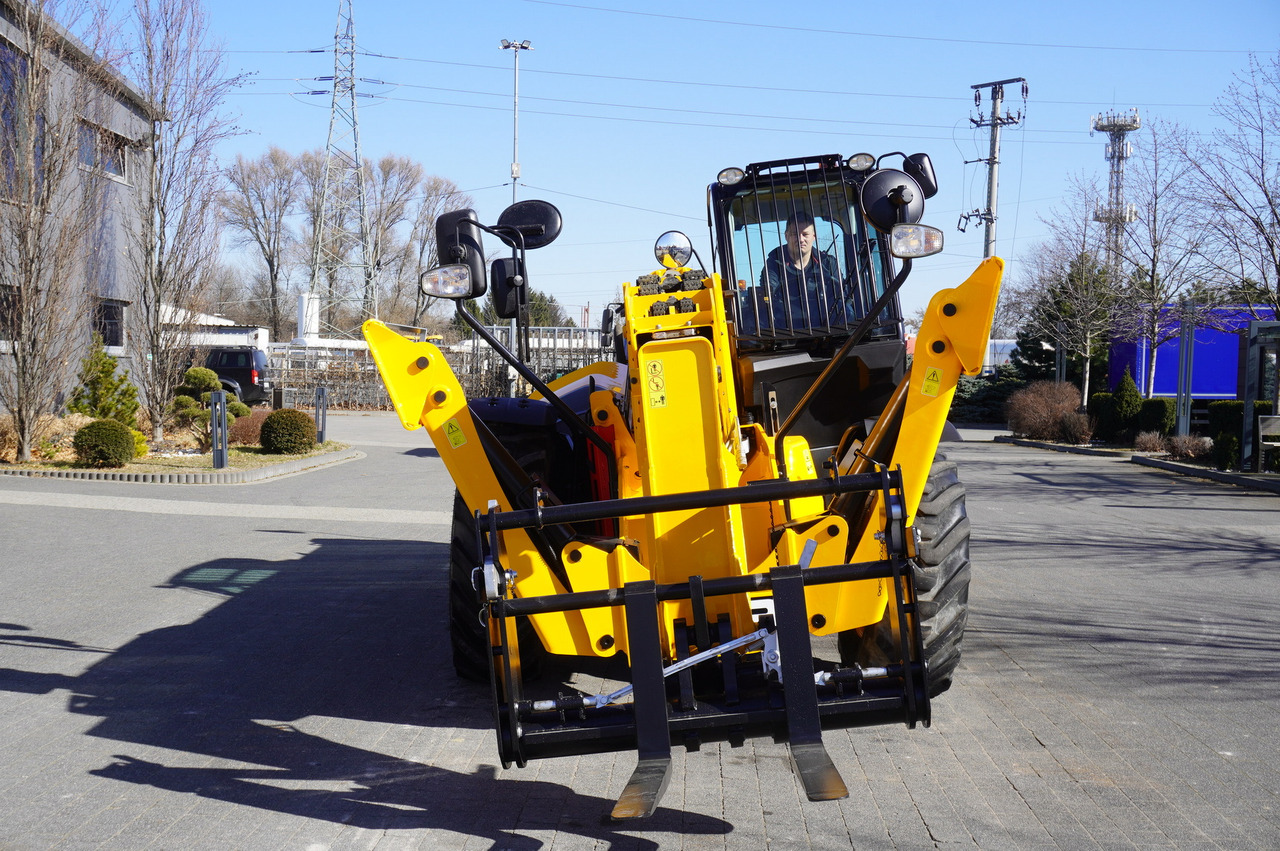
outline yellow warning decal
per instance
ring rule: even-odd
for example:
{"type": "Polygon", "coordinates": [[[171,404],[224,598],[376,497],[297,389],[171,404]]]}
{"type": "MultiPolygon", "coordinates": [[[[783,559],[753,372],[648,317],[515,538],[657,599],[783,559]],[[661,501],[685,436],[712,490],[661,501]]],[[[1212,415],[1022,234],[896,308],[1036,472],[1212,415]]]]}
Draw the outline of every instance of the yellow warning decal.
{"type": "Polygon", "coordinates": [[[467,443],[466,437],[456,418],[452,418],[447,420],[444,426],[444,430],[449,443],[455,449],[460,447],[467,443]]]}
{"type": "Polygon", "coordinates": [[[664,368],[661,360],[655,359],[647,364],[645,368],[645,379],[646,399],[649,407],[654,408],[667,407],[667,393],[665,383],[664,368]]]}
{"type": "Polygon", "coordinates": [[[922,394],[933,397],[938,396],[942,379],[942,370],[937,367],[928,367],[925,372],[921,388],[922,394]]]}

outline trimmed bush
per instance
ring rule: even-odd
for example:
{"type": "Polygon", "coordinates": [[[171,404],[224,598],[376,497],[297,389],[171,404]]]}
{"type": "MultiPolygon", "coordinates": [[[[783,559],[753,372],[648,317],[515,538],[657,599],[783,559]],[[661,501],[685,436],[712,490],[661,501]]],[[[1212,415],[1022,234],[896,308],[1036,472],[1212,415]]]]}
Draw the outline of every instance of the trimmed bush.
{"type": "Polygon", "coordinates": [[[77,432],[73,440],[73,446],[79,463],[84,466],[104,468],[122,467],[134,458],[135,448],[133,433],[128,427],[112,419],[101,419],[88,424],[77,432]]]}
{"type": "Polygon", "coordinates": [[[1214,465],[1220,470],[1231,470],[1238,469],[1240,461],[1239,452],[1239,435],[1226,432],[1221,432],[1214,441],[1213,454],[1214,465]]]}
{"type": "Polygon", "coordinates": [[[184,375],[183,387],[196,392],[186,394],[180,387],[178,392],[198,398],[204,392],[222,389],[217,373],[210,369],[203,367],[191,367],[184,375]]]}
{"type": "MultiPolygon", "coordinates": [[[[1222,400],[1208,403],[1208,431],[1212,434],[1220,434],[1225,432],[1239,436],[1243,428],[1243,422],[1244,402],[1237,400],[1222,400]]],[[[1270,400],[1263,400],[1254,402],[1254,416],[1271,415],[1272,407],[1270,400]]]]}
{"type": "Polygon", "coordinates": [[[1089,414],[1094,418],[1096,435],[1101,439],[1109,442],[1115,440],[1118,429],[1115,411],[1113,394],[1109,392],[1098,392],[1091,396],[1088,407],[1089,414]]]}
{"type": "Polygon", "coordinates": [[[1142,397],[1127,367],[1113,394],[1114,413],[1116,429],[1116,436],[1125,440],[1129,439],[1137,425],[1137,420],[1142,407],[1142,397]]]}
{"type": "Polygon", "coordinates": [[[146,436],[142,431],[135,429],[130,429],[134,445],[134,453],[133,457],[136,459],[146,457],[149,452],[149,447],[146,436]]]}
{"type": "Polygon", "coordinates": [[[1154,432],[1160,435],[1168,435],[1173,431],[1176,421],[1176,404],[1174,398],[1160,397],[1143,400],[1135,425],[1139,432],[1154,432]]]}
{"type": "Polygon", "coordinates": [[[247,405],[229,396],[229,401],[227,407],[229,413],[238,419],[245,417],[249,417],[252,413],[252,409],[247,405]]]}
{"type": "Polygon", "coordinates": [[[1056,441],[1065,439],[1062,426],[1066,415],[1077,413],[1082,398],[1079,389],[1068,383],[1059,384],[1051,381],[1037,381],[1012,395],[1006,409],[1009,427],[1014,434],[1032,439],[1056,441]]]}
{"type": "Polygon", "coordinates": [[[304,454],[312,450],[316,444],[317,428],[311,416],[295,409],[282,409],[273,412],[266,417],[260,429],[260,440],[263,451],[270,454],[304,454]]]}

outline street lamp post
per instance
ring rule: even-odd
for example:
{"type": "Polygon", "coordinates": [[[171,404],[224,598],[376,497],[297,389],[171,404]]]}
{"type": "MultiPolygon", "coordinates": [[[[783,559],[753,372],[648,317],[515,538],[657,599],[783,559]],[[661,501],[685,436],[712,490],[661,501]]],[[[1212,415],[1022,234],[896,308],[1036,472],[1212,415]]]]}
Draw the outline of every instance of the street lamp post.
{"type": "Polygon", "coordinates": [[[516,200],[517,185],[520,174],[520,168],[518,150],[518,122],[519,86],[519,56],[521,51],[532,49],[530,41],[526,40],[519,42],[503,39],[500,44],[502,50],[512,50],[514,58],[514,87],[513,110],[513,158],[511,166],[512,188],[512,199],[514,204],[516,200]]]}

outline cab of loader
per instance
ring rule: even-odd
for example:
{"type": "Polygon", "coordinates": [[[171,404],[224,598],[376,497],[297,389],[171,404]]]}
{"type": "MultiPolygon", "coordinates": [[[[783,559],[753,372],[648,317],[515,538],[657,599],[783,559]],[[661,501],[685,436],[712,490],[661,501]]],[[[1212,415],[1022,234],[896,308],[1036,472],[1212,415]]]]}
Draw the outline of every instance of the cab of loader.
{"type": "Polygon", "coordinates": [[[816,458],[826,457],[847,434],[850,423],[868,423],[878,417],[905,372],[906,352],[897,290],[904,281],[909,260],[895,273],[894,257],[923,256],[941,249],[941,233],[932,232],[928,249],[902,248],[902,239],[920,239],[924,200],[936,193],[937,183],[927,154],[868,154],[815,156],[763,162],[722,170],[707,192],[716,266],[724,281],[726,310],[734,327],[740,408],[748,420],[762,423],[770,433],[777,431],[779,416],[799,409],[792,432],[807,438],[816,458]],[[788,246],[789,224],[813,227],[812,255],[806,271],[796,269],[793,247],[788,246]],[[803,407],[799,405],[834,355],[855,334],[854,346],[803,407]],[[902,169],[882,167],[882,160],[902,156],[902,169]]]}

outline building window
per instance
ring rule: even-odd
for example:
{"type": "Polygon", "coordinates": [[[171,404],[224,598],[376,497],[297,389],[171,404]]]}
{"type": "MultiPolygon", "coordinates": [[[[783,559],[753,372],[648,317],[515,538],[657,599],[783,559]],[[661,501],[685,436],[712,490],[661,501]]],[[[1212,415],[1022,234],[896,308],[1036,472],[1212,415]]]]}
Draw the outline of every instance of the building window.
{"type": "Polygon", "coordinates": [[[112,132],[82,121],[79,127],[79,156],[81,165],[98,171],[121,180],[127,180],[127,159],[128,145],[127,140],[112,132]]]}
{"type": "Polygon", "coordinates": [[[7,42],[0,40],[0,197],[11,198],[17,194],[24,158],[23,143],[30,131],[24,103],[27,58],[7,42]]]}
{"type": "Polygon", "coordinates": [[[110,348],[114,347],[119,348],[123,347],[125,343],[125,335],[124,326],[126,302],[109,299],[99,299],[96,304],[94,318],[94,331],[101,336],[104,347],[110,348]]]}
{"type": "Polygon", "coordinates": [[[19,322],[20,296],[19,288],[12,285],[0,285],[0,341],[7,341],[11,342],[16,339],[19,322]]]}

